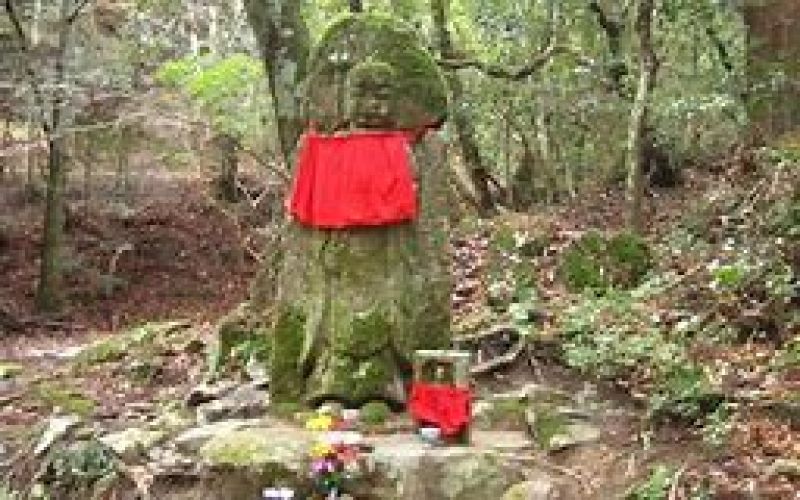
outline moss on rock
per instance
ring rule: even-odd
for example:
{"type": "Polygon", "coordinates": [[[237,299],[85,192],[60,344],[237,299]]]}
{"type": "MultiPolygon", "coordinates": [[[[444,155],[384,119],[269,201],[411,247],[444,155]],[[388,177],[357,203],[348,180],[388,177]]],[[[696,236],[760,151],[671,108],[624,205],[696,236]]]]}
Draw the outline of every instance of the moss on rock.
{"type": "Polygon", "coordinates": [[[365,312],[355,312],[345,326],[340,330],[341,335],[335,338],[332,347],[338,353],[358,359],[362,359],[378,354],[388,346],[393,326],[387,321],[385,312],[378,309],[372,309],[365,312]]]}
{"type": "Polygon", "coordinates": [[[70,413],[82,416],[87,416],[93,412],[96,406],[96,402],[88,398],[76,389],[63,384],[44,381],[32,388],[31,396],[48,409],[52,411],[58,409],[63,412],[70,413]]]}
{"type": "Polygon", "coordinates": [[[318,122],[323,129],[330,130],[343,120],[344,106],[344,81],[348,71],[359,63],[368,59],[389,65],[395,70],[394,119],[401,128],[415,128],[442,119],[447,114],[447,93],[444,79],[434,59],[420,44],[417,35],[413,29],[394,17],[385,14],[369,13],[365,14],[348,14],[337,19],[327,28],[312,53],[306,94],[309,118],[318,122]]]}
{"type": "Polygon", "coordinates": [[[301,431],[278,428],[259,428],[234,430],[215,435],[198,450],[199,456],[211,465],[218,466],[226,465],[271,470],[275,475],[290,476],[305,469],[307,454],[313,443],[311,436],[301,431]]]}
{"type": "Polygon", "coordinates": [[[0,380],[3,380],[15,378],[23,372],[23,368],[21,365],[14,363],[0,362],[0,380]]]}
{"type": "Polygon", "coordinates": [[[272,333],[273,337],[272,350],[270,360],[271,388],[273,401],[280,403],[296,401],[300,398],[303,392],[304,384],[301,362],[305,332],[306,314],[296,308],[287,307],[278,317],[272,333]]]}

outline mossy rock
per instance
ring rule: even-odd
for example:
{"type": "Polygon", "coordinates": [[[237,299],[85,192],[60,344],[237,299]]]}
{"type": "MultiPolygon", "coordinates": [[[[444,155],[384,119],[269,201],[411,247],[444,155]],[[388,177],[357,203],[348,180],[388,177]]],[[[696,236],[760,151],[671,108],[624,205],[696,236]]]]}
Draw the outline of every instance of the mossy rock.
{"type": "Polygon", "coordinates": [[[95,401],[86,397],[75,388],[59,383],[47,382],[45,381],[38,384],[32,388],[30,396],[51,411],[59,408],[64,412],[84,416],[88,416],[93,412],[97,405],[95,401]]]}
{"type": "Polygon", "coordinates": [[[118,361],[124,358],[127,353],[130,343],[129,339],[122,335],[97,341],[87,347],[81,351],[76,360],[79,365],[86,365],[90,366],[109,362],[118,361]]]}
{"type": "Polygon", "coordinates": [[[393,116],[398,128],[417,128],[440,120],[447,115],[447,92],[444,79],[434,59],[422,46],[415,31],[395,18],[384,14],[369,13],[365,14],[348,14],[334,21],[325,31],[311,55],[309,76],[306,85],[306,100],[308,118],[318,123],[323,130],[331,130],[344,121],[345,84],[348,71],[361,62],[369,60],[390,64],[396,73],[393,101],[393,116]]]}
{"type": "Polygon", "coordinates": [[[0,362],[0,380],[5,380],[15,378],[23,372],[23,366],[18,364],[12,363],[0,362]]]}
{"type": "Polygon", "coordinates": [[[567,249],[560,266],[560,273],[570,289],[574,291],[592,290],[601,291],[611,288],[627,289],[639,284],[652,265],[652,259],[649,247],[644,239],[632,233],[622,232],[607,238],[597,232],[589,232],[567,249]]]}

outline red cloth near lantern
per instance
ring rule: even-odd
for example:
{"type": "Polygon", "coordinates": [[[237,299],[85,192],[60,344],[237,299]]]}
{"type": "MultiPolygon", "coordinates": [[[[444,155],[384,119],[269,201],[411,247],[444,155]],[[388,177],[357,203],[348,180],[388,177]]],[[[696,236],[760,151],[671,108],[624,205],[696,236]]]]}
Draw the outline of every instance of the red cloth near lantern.
{"type": "Polygon", "coordinates": [[[420,424],[433,425],[440,428],[443,436],[448,437],[455,436],[469,425],[471,410],[471,391],[467,388],[460,388],[448,385],[416,382],[412,385],[409,406],[409,410],[413,419],[420,424]]]}
{"type": "Polygon", "coordinates": [[[304,136],[299,153],[294,183],[288,202],[289,212],[301,223],[318,228],[337,229],[362,226],[377,226],[399,223],[415,219],[417,212],[417,200],[409,154],[410,135],[403,131],[356,132],[345,135],[328,136],[311,131],[304,136]]]}

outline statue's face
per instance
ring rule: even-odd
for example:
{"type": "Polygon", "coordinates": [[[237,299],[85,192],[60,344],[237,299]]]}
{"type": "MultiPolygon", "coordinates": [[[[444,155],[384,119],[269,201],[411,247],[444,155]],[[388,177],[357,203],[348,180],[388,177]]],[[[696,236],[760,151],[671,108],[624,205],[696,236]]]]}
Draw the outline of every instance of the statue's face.
{"type": "Polygon", "coordinates": [[[351,105],[350,114],[351,119],[356,127],[370,129],[391,128],[392,123],[391,114],[392,87],[389,81],[375,80],[371,81],[356,82],[350,90],[350,101],[351,105]]]}

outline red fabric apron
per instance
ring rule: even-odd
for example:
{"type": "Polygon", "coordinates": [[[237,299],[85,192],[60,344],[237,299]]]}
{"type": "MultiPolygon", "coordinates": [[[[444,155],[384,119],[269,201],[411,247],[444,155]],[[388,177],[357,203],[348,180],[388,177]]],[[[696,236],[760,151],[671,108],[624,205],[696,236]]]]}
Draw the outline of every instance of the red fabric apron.
{"type": "Polygon", "coordinates": [[[470,421],[471,409],[471,391],[466,388],[459,388],[448,385],[424,383],[417,382],[412,385],[409,406],[409,410],[413,419],[419,424],[434,425],[440,428],[443,436],[449,437],[454,436],[466,428],[470,421]]]}
{"type": "Polygon", "coordinates": [[[409,133],[400,131],[358,132],[340,136],[324,135],[311,131],[304,136],[299,153],[294,182],[287,204],[290,213],[301,223],[318,228],[335,229],[363,226],[381,226],[413,220],[417,213],[417,198],[409,157],[409,133]]]}

